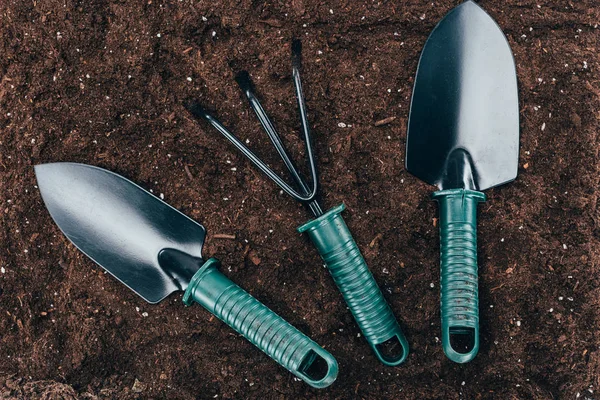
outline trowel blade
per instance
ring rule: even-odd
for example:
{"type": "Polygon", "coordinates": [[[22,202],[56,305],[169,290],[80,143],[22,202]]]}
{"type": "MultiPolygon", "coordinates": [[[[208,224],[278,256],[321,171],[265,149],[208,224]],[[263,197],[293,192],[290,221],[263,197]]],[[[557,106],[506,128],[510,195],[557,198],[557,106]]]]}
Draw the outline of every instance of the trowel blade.
{"type": "Polygon", "coordinates": [[[94,166],[72,163],[52,163],[35,166],[35,171],[42,197],[53,219],[71,242],[85,254],[148,302],[157,303],[174,291],[185,290],[190,279],[201,264],[201,253],[206,233],[205,228],[132,182],[114,173],[94,166]],[[185,262],[175,262],[181,258],[185,262]],[[178,257],[184,253],[187,257],[178,257]]]}
{"type": "Polygon", "coordinates": [[[485,11],[472,1],[467,1],[454,9],[436,26],[425,44],[418,67],[412,98],[408,129],[406,167],[409,172],[426,182],[442,189],[462,188],[481,191],[513,180],[517,177],[519,142],[519,114],[517,80],[513,56],[506,38],[496,23],[485,11]]]}

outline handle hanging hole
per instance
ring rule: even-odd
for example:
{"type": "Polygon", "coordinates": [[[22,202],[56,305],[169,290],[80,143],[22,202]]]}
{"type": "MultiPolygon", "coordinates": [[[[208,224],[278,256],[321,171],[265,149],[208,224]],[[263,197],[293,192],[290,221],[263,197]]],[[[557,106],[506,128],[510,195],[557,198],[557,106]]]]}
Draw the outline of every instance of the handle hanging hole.
{"type": "Polygon", "coordinates": [[[475,329],[466,327],[451,327],[449,333],[450,331],[450,344],[453,350],[461,354],[466,354],[470,353],[473,349],[475,345],[475,329]]]}
{"type": "Polygon", "coordinates": [[[329,370],[329,366],[326,360],[314,351],[310,350],[303,359],[299,369],[299,372],[308,378],[312,381],[319,381],[325,378],[328,374],[329,370]]]}
{"type": "Polygon", "coordinates": [[[396,335],[382,343],[375,345],[376,349],[380,356],[383,360],[389,363],[394,363],[404,358],[405,353],[404,347],[402,343],[397,335],[396,335]]]}

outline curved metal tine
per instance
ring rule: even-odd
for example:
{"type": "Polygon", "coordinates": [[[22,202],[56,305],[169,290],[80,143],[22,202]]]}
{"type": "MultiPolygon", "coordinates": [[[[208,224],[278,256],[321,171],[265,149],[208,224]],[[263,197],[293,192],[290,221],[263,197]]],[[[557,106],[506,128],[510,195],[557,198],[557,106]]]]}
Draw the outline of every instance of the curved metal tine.
{"type": "Polygon", "coordinates": [[[249,101],[250,105],[270,139],[284,163],[288,169],[293,179],[300,188],[304,195],[314,199],[317,189],[313,183],[313,190],[309,191],[308,185],[299,174],[298,169],[295,164],[290,158],[284,145],[278,133],[254,92],[254,86],[249,74],[245,71],[241,71],[236,77],[236,81],[249,101]]]}
{"type": "Polygon", "coordinates": [[[313,191],[315,194],[318,189],[318,172],[312,146],[312,142],[311,138],[304,97],[300,76],[301,64],[302,56],[301,58],[302,45],[300,39],[294,39],[292,42],[292,72],[301,122],[304,138],[313,184],[313,191]]]}
{"type": "Polygon", "coordinates": [[[304,202],[311,202],[314,196],[308,196],[300,194],[297,192],[284,181],[275,173],[258,157],[233,134],[217,119],[209,113],[197,102],[191,102],[185,105],[185,106],[195,117],[204,119],[208,122],[224,136],[258,168],[264,173],[289,195],[298,200],[304,202]]]}

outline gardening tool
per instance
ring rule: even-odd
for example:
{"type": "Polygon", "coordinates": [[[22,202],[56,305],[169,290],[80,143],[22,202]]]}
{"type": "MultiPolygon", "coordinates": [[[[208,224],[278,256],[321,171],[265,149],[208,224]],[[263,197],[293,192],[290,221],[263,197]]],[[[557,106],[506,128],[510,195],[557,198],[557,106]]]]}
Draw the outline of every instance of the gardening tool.
{"type": "Polygon", "coordinates": [[[517,82],[514,60],[507,40],[494,20],[474,2],[467,1],[454,9],[437,25],[426,42],[418,67],[413,93],[408,126],[406,165],[408,171],[422,180],[439,188],[433,195],[440,208],[440,235],[442,346],[447,357],[456,362],[463,363],[472,360],[478,352],[479,342],[478,280],[476,221],[477,204],[486,200],[483,190],[514,180],[517,175],[519,144],[519,115],[517,82]]]}
{"type": "Polygon", "coordinates": [[[317,200],[318,178],[315,158],[313,152],[305,103],[300,79],[301,59],[301,42],[295,39],[292,44],[292,74],[300,115],[301,124],[310,170],[312,185],[307,183],[291,160],[279,135],[255,94],[254,86],[248,73],[243,71],[237,75],[236,80],[288,170],[299,191],[290,186],[273,171],[219,121],[195,101],[186,103],[187,109],[195,116],[207,121],[222,134],[253,163],[288,194],[308,207],[316,218],[299,227],[298,231],[307,233],[318,250],[366,339],[377,356],[384,364],[392,366],[398,365],[406,359],[409,350],[407,342],[392,312],[370,271],[340,213],[345,209],[344,203],[324,213],[317,200]]]}
{"type": "Polygon", "coordinates": [[[42,197],[53,219],[71,242],[85,254],[149,303],[157,303],[175,291],[184,291],[183,302],[187,306],[196,301],[288,370],[316,389],[330,386],[337,377],[338,367],[333,356],[234,283],[219,271],[220,262],[213,257],[204,262],[202,250],[206,234],[205,228],[127,179],[103,169],[87,165],[71,163],[54,163],[35,166],[35,170],[42,197]]]}

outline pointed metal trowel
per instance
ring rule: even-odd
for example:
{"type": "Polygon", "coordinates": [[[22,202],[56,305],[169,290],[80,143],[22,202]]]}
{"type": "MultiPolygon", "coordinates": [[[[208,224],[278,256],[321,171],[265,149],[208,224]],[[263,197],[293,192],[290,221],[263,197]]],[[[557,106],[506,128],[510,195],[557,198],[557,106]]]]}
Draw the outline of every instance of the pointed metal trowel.
{"type": "Polygon", "coordinates": [[[472,360],[478,352],[479,340],[478,279],[476,217],[478,203],[486,200],[483,190],[515,180],[517,175],[519,148],[519,114],[517,80],[513,56],[506,38],[496,23],[485,11],[472,1],[467,1],[454,9],[436,26],[425,44],[418,67],[412,98],[408,127],[406,167],[409,172],[424,181],[439,188],[433,195],[440,208],[440,231],[442,344],[445,354],[453,361],[463,363],[472,360]]]}
{"type": "Polygon", "coordinates": [[[71,242],[86,255],[149,303],[157,303],[175,291],[184,291],[183,302],[188,305],[195,301],[239,333],[281,365],[313,387],[322,388],[330,386],[337,377],[338,367],[333,356],[238,286],[219,271],[219,262],[213,258],[203,261],[202,250],[206,234],[205,228],[132,182],[112,172],[88,165],[72,163],[53,163],[35,166],[35,171],[42,197],[53,219],[71,242]]]}

